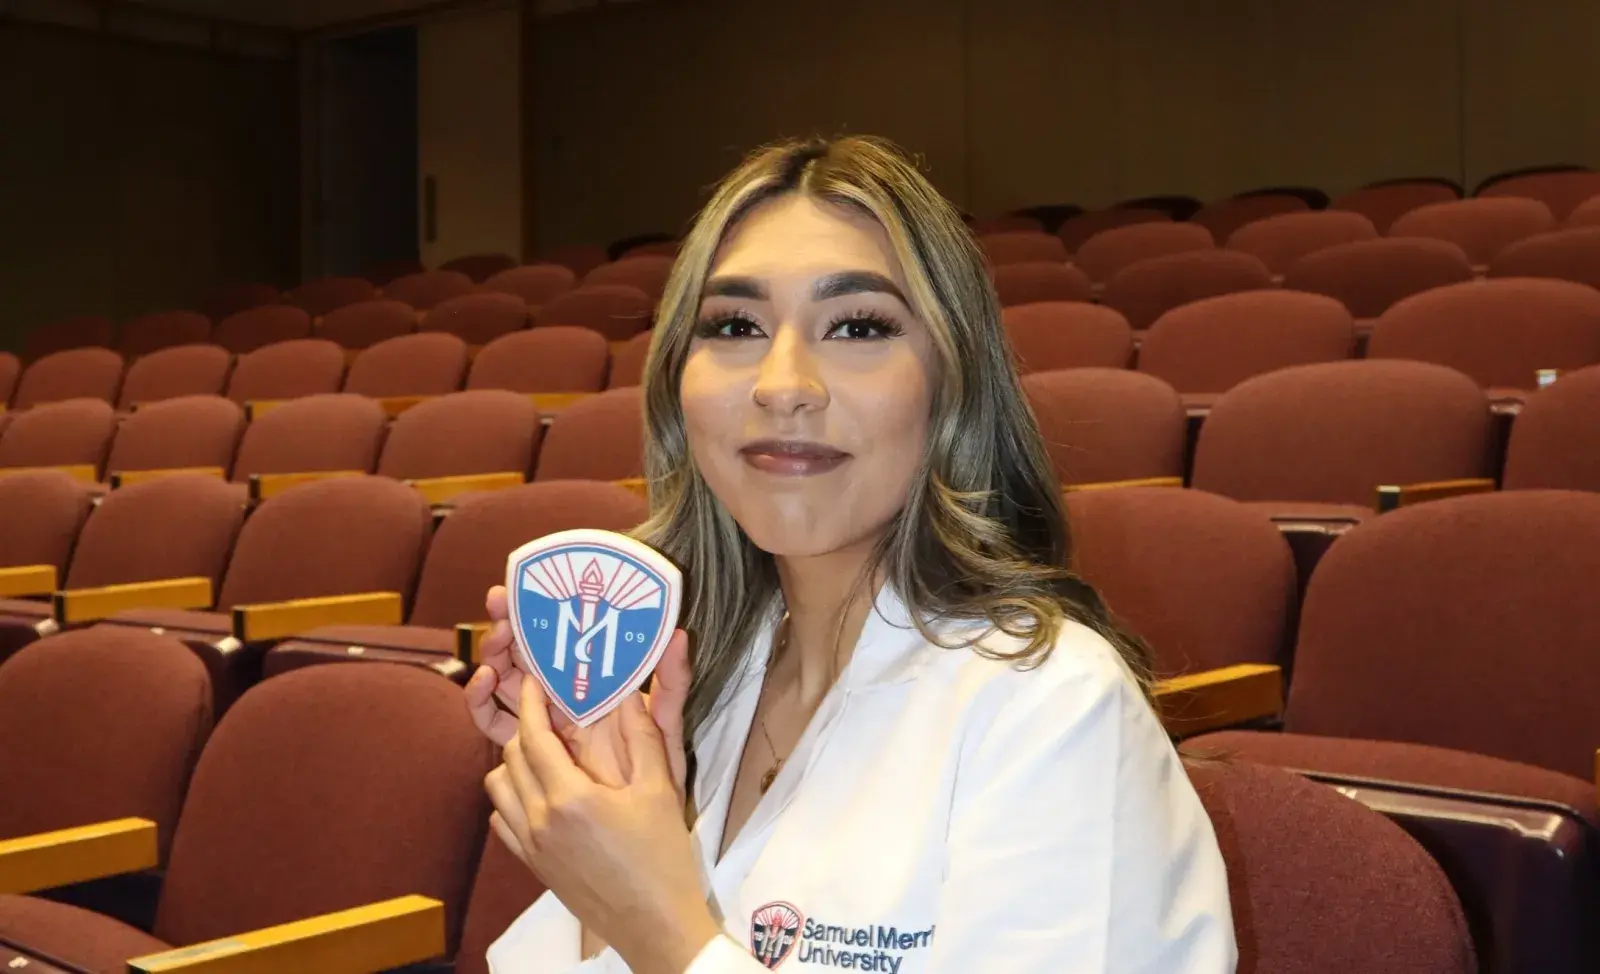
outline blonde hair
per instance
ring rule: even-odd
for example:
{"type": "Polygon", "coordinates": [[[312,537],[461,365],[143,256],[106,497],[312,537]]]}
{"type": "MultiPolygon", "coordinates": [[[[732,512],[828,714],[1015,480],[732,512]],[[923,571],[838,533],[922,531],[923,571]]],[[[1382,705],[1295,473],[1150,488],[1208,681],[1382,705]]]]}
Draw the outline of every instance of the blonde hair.
{"type": "MultiPolygon", "coordinates": [[[[688,233],[664,293],[645,371],[646,465],[652,515],[634,534],[674,560],[686,574],[684,626],[694,639],[691,686],[685,712],[686,739],[692,747],[727,685],[738,676],[759,627],[771,620],[781,598],[775,562],[747,538],[701,476],[690,455],[678,391],[706,280],[724,235],[751,209],[782,194],[801,193],[868,214],[884,228],[908,280],[910,309],[928,326],[938,359],[925,456],[905,502],[869,562],[868,578],[883,572],[925,637],[944,646],[927,627],[935,619],[975,619],[1025,642],[1020,652],[1001,657],[1032,666],[1047,657],[1063,618],[1087,625],[1111,641],[1142,680],[1150,670],[1146,648],[1113,624],[1095,590],[1067,568],[1071,550],[1056,477],[1021,389],[982,257],[956,211],[895,145],[874,137],[786,142],[756,151],[722,181],[688,233]]],[[[961,644],[997,657],[971,639],[961,644]]]]}

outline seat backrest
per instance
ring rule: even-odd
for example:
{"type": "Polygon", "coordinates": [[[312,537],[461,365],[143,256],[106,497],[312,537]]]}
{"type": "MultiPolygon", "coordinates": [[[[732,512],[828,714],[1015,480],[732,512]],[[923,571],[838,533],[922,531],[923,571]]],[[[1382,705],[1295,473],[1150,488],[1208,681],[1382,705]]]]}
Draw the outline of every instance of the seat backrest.
{"type": "Polygon", "coordinates": [[[1600,224],[1600,193],[1585,200],[1576,207],[1568,217],[1566,225],[1570,227],[1595,226],[1600,224]]]}
{"type": "Polygon", "coordinates": [[[107,348],[78,348],[53,353],[34,361],[22,374],[15,393],[13,407],[22,410],[46,403],[53,403],[71,399],[96,399],[109,403],[116,401],[124,370],[124,361],[121,355],[107,348]]]}
{"type": "Polygon", "coordinates": [[[1478,198],[1430,204],[1412,210],[1396,219],[1389,232],[1392,237],[1425,237],[1450,241],[1462,247],[1474,266],[1487,266],[1505,247],[1521,239],[1556,228],[1557,221],[1547,206],[1536,200],[1508,196],[1478,198]]]}
{"type": "MultiPolygon", "coordinates": [[[[466,382],[466,389],[502,389],[520,393],[599,391],[604,386],[609,348],[604,337],[591,329],[568,326],[549,326],[505,335],[486,344],[474,358],[466,382]]],[[[640,333],[647,343],[649,333],[640,333]]]]}
{"type": "Polygon", "coordinates": [[[1491,263],[1488,273],[1489,277],[1539,277],[1561,279],[1600,288],[1600,226],[1571,228],[1538,234],[1509,245],[1491,263]]]}
{"type": "Polygon", "coordinates": [[[210,679],[200,658],[177,640],[139,628],[106,626],[67,632],[44,638],[18,651],[0,670],[0,773],[10,797],[0,804],[0,840],[130,817],[146,818],[157,823],[160,855],[165,861],[194,763],[212,727],[210,679]]]}
{"type": "Polygon", "coordinates": [[[1005,264],[993,268],[991,275],[996,294],[1003,307],[1050,301],[1090,301],[1092,294],[1092,285],[1087,275],[1072,264],[1046,261],[1005,264]]]}
{"type": "Polygon", "coordinates": [[[246,512],[241,497],[223,481],[209,476],[182,474],[151,480],[110,491],[98,504],[82,529],[64,588],[91,588],[173,578],[206,577],[216,591],[246,512]]]}
{"type": "Polygon", "coordinates": [[[1428,204],[1457,200],[1461,196],[1456,188],[1444,182],[1432,180],[1413,180],[1392,182],[1364,187],[1336,197],[1329,203],[1329,210],[1354,212],[1366,216],[1380,234],[1387,234],[1395,220],[1409,211],[1428,204]]]}
{"type": "Polygon", "coordinates": [[[486,291],[516,295],[529,307],[536,308],[542,306],[558,295],[576,287],[577,277],[571,268],[555,263],[541,263],[506,269],[488,278],[484,285],[486,291]]]}
{"type": "Polygon", "coordinates": [[[57,471],[38,471],[12,474],[0,478],[0,511],[5,512],[6,528],[0,535],[0,567],[51,565],[57,568],[57,578],[64,578],[70,555],[83,524],[93,506],[93,498],[87,485],[57,471]]]}
{"type": "Polygon", "coordinates": [[[445,903],[447,952],[454,952],[474,867],[482,849],[490,809],[481,782],[493,765],[491,749],[468,718],[457,687],[433,674],[402,665],[314,666],[268,679],[242,696],[215,730],[196,767],[166,872],[154,930],[165,942],[187,945],[409,894],[429,896],[445,903]]]}
{"type": "Polygon", "coordinates": [[[478,288],[470,277],[458,271],[448,270],[435,270],[410,274],[397,278],[383,287],[382,296],[389,299],[400,301],[420,311],[426,311],[449,299],[474,292],[478,288]]]}
{"type": "Polygon", "coordinates": [[[22,370],[21,361],[17,356],[9,352],[0,352],[0,405],[8,405],[16,388],[17,382],[22,370]]]}
{"type": "Polygon", "coordinates": [[[366,279],[354,277],[323,277],[306,282],[285,295],[286,303],[299,307],[314,317],[322,316],[349,305],[373,299],[377,289],[366,279]]]}
{"type": "Polygon", "coordinates": [[[977,245],[991,266],[999,266],[1012,263],[1050,261],[1065,262],[1070,256],[1065,246],[1059,238],[1041,231],[1017,231],[984,235],[977,239],[977,245]]]}
{"type": "Polygon", "coordinates": [[[425,332],[384,340],[362,351],[351,364],[343,386],[345,392],[375,397],[421,395],[442,395],[460,389],[468,361],[468,346],[460,337],[444,332],[425,332]]]}
{"type": "Polygon", "coordinates": [[[318,338],[287,341],[270,345],[237,357],[227,390],[229,398],[240,403],[262,400],[280,400],[339,391],[346,368],[344,354],[340,346],[329,340],[318,338]]]}
{"type": "Polygon", "coordinates": [[[527,305],[519,296],[500,293],[478,293],[453,298],[441,303],[426,313],[419,327],[422,332],[444,332],[457,336],[470,345],[483,345],[501,336],[525,329],[531,324],[527,305]]]}
{"type": "Polygon", "coordinates": [[[1245,663],[1280,663],[1291,632],[1297,581],[1294,559],[1286,541],[1266,515],[1231,500],[1201,491],[1164,487],[1127,488],[1071,492],[1065,498],[1071,531],[1074,570],[1095,586],[1114,615],[1153,649],[1157,678],[1245,663]]]}
{"type": "Polygon", "coordinates": [[[311,316],[302,309],[291,305],[274,305],[241,311],[219,321],[212,334],[212,342],[235,354],[242,355],[275,343],[308,338],[311,332],[311,316]]]}
{"type": "Polygon", "coordinates": [[[515,472],[526,476],[531,472],[544,429],[536,406],[525,396],[502,390],[487,389],[453,393],[426,401],[402,413],[391,426],[376,471],[381,475],[401,480],[489,473],[515,472]]]}
{"type": "Polygon", "coordinates": [[[612,349],[606,388],[616,388],[634,386],[642,386],[647,365],[652,334],[648,332],[642,332],[625,342],[619,343],[612,349]]]}
{"type": "Polygon", "coordinates": [[[539,327],[562,325],[588,328],[599,333],[609,341],[623,341],[650,327],[654,304],[646,293],[635,287],[624,285],[590,286],[586,284],[556,297],[540,309],[536,322],[539,327]]]}
{"type": "Polygon", "coordinates": [[[397,481],[380,477],[344,477],[310,482],[286,491],[262,503],[246,520],[229,564],[218,601],[219,607],[366,592],[398,592],[408,601],[431,529],[431,512],[419,492],[397,481]]]}
{"type": "Polygon", "coordinates": [[[1299,257],[1333,245],[1377,238],[1378,232],[1370,219],[1358,213],[1332,210],[1283,214],[1255,221],[1239,228],[1227,240],[1226,247],[1258,256],[1275,274],[1282,274],[1299,257]]]}
{"type": "Polygon", "coordinates": [[[1470,932],[1450,880],[1424,847],[1381,814],[1331,788],[1282,769],[1231,761],[1191,765],[1190,776],[1209,817],[1225,862],[1239,956],[1237,974],[1279,974],[1302,971],[1360,971],[1364,974],[1476,974],[1478,968],[1470,932]]]}
{"type": "Polygon", "coordinates": [[[1037,217],[1022,214],[1011,213],[973,219],[968,224],[969,231],[975,236],[981,236],[999,233],[1016,232],[1044,232],[1044,226],[1037,217]]]}
{"type": "Polygon", "coordinates": [[[99,468],[103,462],[117,424],[116,415],[109,404],[98,399],[73,399],[35,407],[12,418],[0,439],[0,467],[26,467],[92,465],[99,468]]]}
{"type": "Polygon", "coordinates": [[[490,974],[486,952],[544,891],[544,887],[529,868],[514,855],[492,831],[487,840],[476,872],[463,926],[460,948],[456,957],[454,974],[490,974]]]}
{"type": "Polygon", "coordinates": [[[107,473],[143,470],[158,470],[188,467],[219,467],[226,473],[232,466],[240,439],[246,427],[244,410],[233,401],[214,395],[195,395],[164,400],[141,408],[124,419],[117,428],[106,464],[107,473]]]}
{"type": "Polygon", "coordinates": [[[420,273],[428,269],[419,258],[394,258],[381,261],[367,268],[361,276],[381,288],[399,278],[411,274],[420,273]]]}
{"type": "Polygon", "coordinates": [[[125,409],[181,396],[200,395],[219,395],[223,392],[233,360],[232,354],[222,347],[210,344],[189,344],[166,347],[144,355],[129,364],[118,398],[118,407],[125,409]]]}
{"type": "Polygon", "coordinates": [[[1600,602],[1592,598],[1593,579],[1600,576],[1600,495],[1584,492],[1525,490],[1473,495],[1404,508],[1366,522],[1340,538],[1320,560],[1306,593],[1285,722],[1296,733],[1428,744],[1518,761],[1592,781],[1600,729],[1600,676],[1590,664],[1591,648],[1600,642],[1600,602]]]}
{"type": "Polygon", "coordinates": [[[219,322],[236,313],[254,308],[282,304],[283,297],[279,289],[268,284],[244,282],[223,285],[211,291],[201,303],[200,310],[214,322],[219,322]]]}
{"type": "Polygon", "coordinates": [[[1298,196],[1275,193],[1238,196],[1208,203],[1190,217],[1189,221],[1209,229],[1216,241],[1226,241],[1238,229],[1252,222],[1287,213],[1303,212],[1309,209],[1307,202],[1298,196]]]}
{"type": "Polygon", "coordinates": [[[1078,368],[1028,374],[1020,380],[1062,484],[1069,485],[1161,477],[1182,477],[1187,418],[1178,392],[1152,376],[1118,369],[1078,368]]]}
{"type": "Polygon", "coordinates": [[[648,515],[648,505],[637,494],[619,485],[589,481],[552,481],[484,493],[460,505],[442,520],[432,542],[422,572],[411,622],[417,625],[451,627],[459,623],[477,621],[484,617],[484,594],[491,585],[503,584],[507,557],[519,545],[530,539],[569,529],[586,528],[624,532],[638,526],[648,515]]]}
{"type": "Polygon", "coordinates": [[[1273,283],[1270,271],[1257,257],[1236,251],[1212,249],[1191,251],[1140,260],[1120,270],[1106,286],[1103,300],[1106,305],[1122,312],[1135,330],[1148,328],[1168,310],[1199,299],[1229,293],[1270,288],[1273,283]]]}
{"type": "Polygon", "coordinates": [[[146,355],[165,348],[207,342],[212,329],[212,320],[200,312],[179,310],[146,314],[124,322],[119,329],[118,351],[130,358],[146,355]]]}
{"type": "Polygon", "coordinates": [[[466,255],[449,260],[440,265],[440,271],[456,271],[464,274],[477,283],[485,282],[496,274],[517,266],[516,260],[507,254],[499,253],[480,253],[466,255]]]}
{"type": "Polygon", "coordinates": [[[1346,308],[1336,300],[1324,296],[1292,291],[1262,290],[1206,298],[1168,311],[1153,324],[1140,348],[1139,370],[1161,378],[1183,393],[1223,393],[1247,378],[1289,366],[1346,359],[1354,353],[1354,322],[1346,308]]]}
{"type": "Polygon", "coordinates": [[[1527,399],[1513,424],[1505,464],[1503,483],[1504,489],[1553,488],[1600,492],[1600,366],[1592,366],[1563,375],[1554,385],[1541,390],[1527,399]]]}
{"type": "Polygon", "coordinates": [[[1163,211],[1151,208],[1129,207],[1115,207],[1107,209],[1087,212],[1072,216],[1063,221],[1055,233],[1069,252],[1074,254],[1088,239],[1108,229],[1148,222],[1171,221],[1174,217],[1163,211]]]}
{"type": "Polygon", "coordinates": [[[1378,486],[1490,476],[1491,419],[1487,397],[1468,377],[1445,367],[1415,362],[1357,360],[1291,367],[1246,380],[1218,399],[1202,427],[1196,451],[1192,486],[1243,501],[1295,501],[1373,506],[1378,486]]]}
{"type": "Polygon", "coordinates": [[[417,328],[417,311],[410,306],[398,301],[383,299],[373,299],[350,304],[327,314],[316,324],[315,333],[317,338],[334,342],[344,349],[364,349],[380,341],[409,334],[417,328]]]}
{"type": "Polygon", "coordinates": [[[1176,253],[1214,248],[1216,243],[1208,229],[1198,224],[1163,221],[1152,221],[1104,230],[1085,240],[1076,250],[1072,260],[1093,282],[1106,283],[1121,269],[1139,260],[1176,253]]]}
{"type": "Polygon", "coordinates": [[[569,406],[557,416],[546,433],[536,468],[535,479],[540,481],[573,479],[618,480],[642,477],[644,424],[641,387],[626,387],[609,390],[569,406]]]}
{"type": "Polygon", "coordinates": [[[1383,314],[1375,325],[1367,350],[1368,358],[1404,358],[1447,365],[1468,375],[1487,388],[1535,389],[1541,369],[1571,370],[1600,362],[1600,291],[1568,281],[1528,278],[1503,278],[1440,288],[1402,300],[1383,314]]]}
{"type": "Polygon", "coordinates": [[[1501,197],[1521,197],[1540,201],[1549,208],[1557,220],[1565,220],[1582,203],[1600,192],[1600,173],[1577,170],[1530,173],[1501,180],[1481,190],[1479,195],[1484,198],[1501,197]]]}
{"type": "Polygon", "coordinates": [[[101,315],[82,315],[38,326],[29,333],[25,345],[24,356],[27,361],[32,362],[50,354],[71,349],[94,347],[111,347],[113,343],[114,322],[109,318],[101,315]]]}
{"type": "Polygon", "coordinates": [[[337,393],[308,396],[285,403],[252,420],[240,440],[231,479],[246,482],[251,474],[336,470],[374,470],[386,428],[386,416],[378,403],[364,396],[337,393]]]}
{"type": "Polygon", "coordinates": [[[657,255],[631,256],[596,267],[585,275],[582,282],[585,287],[610,286],[632,286],[647,295],[652,309],[660,300],[675,261],[673,257],[657,255]]]}
{"type": "Polygon", "coordinates": [[[572,270],[579,280],[591,270],[609,260],[606,249],[600,245],[590,244],[568,244],[545,248],[539,255],[540,260],[565,266],[572,270]]]}
{"type": "Polygon", "coordinates": [[[1119,369],[1128,366],[1133,354],[1133,331],[1120,313],[1106,307],[1082,302],[1044,302],[1004,308],[1002,322],[1021,373],[1090,367],[1119,369]]]}
{"type": "Polygon", "coordinates": [[[1425,238],[1391,238],[1333,245],[1301,257],[1290,265],[1284,274],[1283,288],[1325,295],[1341,301],[1356,319],[1375,319],[1400,299],[1437,287],[1473,280],[1474,272],[1465,252],[1456,243],[1425,238]]]}

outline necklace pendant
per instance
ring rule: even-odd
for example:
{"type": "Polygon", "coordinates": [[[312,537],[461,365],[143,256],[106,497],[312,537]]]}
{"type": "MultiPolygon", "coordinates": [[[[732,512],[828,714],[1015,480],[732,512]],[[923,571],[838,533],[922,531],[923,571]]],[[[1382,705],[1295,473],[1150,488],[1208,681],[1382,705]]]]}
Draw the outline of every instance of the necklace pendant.
{"type": "Polygon", "coordinates": [[[767,793],[781,770],[783,762],[780,760],[763,774],[759,782],[759,791],[763,796],[767,793]]]}

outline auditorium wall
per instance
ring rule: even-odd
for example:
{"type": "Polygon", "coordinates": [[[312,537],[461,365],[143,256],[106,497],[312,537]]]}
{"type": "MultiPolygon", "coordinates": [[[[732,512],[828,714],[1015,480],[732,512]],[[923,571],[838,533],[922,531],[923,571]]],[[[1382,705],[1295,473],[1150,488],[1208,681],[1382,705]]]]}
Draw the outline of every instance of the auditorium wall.
{"type": "Polygon", "coordinates": [[[802,4],[709,0],[659,0],[540,21],[530,50],[538,139],[528,158],[536,241],[605,240],[644,230],[679,228],[716,177],[751,146],[781,135],[850,130],[889,134],[923,155],[942,191],[974,212],[986,213],[1041,200],[1101,204],[1132,195],[1179,191],[1209,198],[1269,183],[1310,183],[1338,191],[1378,177],[1438,173],[1471,182],[1505,168],[1555,161],[1600,164],[1600,94],[1584,67],[1600,39],[1600,5],[1581,0],[992,0],[815,0],[802,4]]]}
{"type": "Polygon", "coordinates": [[[0,191],[0,346],[16,347],[20,333],[39,322],[75,313],[131,314],[190,302],[218,279],[252,279],[292,283],[297,269],[299,198],[297,83],[293,60],[218,54],[59,28],[0,21],[0,191]]]}

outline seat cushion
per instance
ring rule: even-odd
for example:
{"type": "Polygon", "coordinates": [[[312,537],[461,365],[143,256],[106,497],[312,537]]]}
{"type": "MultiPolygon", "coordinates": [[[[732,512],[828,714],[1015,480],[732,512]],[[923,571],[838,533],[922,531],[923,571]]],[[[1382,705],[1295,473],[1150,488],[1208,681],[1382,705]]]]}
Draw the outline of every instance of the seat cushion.
{"type": "Polygon", "coordinates": [[[170,945],[137,929],[105,916],[75,907],[29,896],[0,895],[0,938],[26,949],[35,950],[49,958],[99,974],[124,974],[129,959],[170,949],[170,945]]]}
{"type": "Polygon", "coordinates": [[[270,677],[303,666],[321,663],[362,660],[400,663],[429,668],[459,683],[464,683],[473,670],[455,657],[455,635],[453,630],[420,626],[347,625],[317,628],[277,645],[268,651],[263,661],[263,676],[270,677]]]}
{"type": "Polygon", "coordinates": [[[1373,509],[1357,505],[1321,502],[1293,501],[1252,501],[1244,503],[1246,507],[1260,512],[1278,523],[1322,523],[1357,524],[1374,515],[1373,509]]]}
{"type": "Polygon", "coordinates": [[[331,643],[369,648],[386,648],[455,654],[455,636],[453,630],[432,627],[403,625],[341,625],[317,628],[298,635],[298,640],[331,643]]]}
{"type": "Polygon", "coordinates": [[[1199,736],[1183,743],[1183,753],[1203,757],[1234,758],[1310,772],[1321,772],[1556,803],[1574,810],[1600,828],[1594,783],[1536,766],[1455,750],[1416,744],[1252,731],[1225,731],[1199,736]]]}
{"type": "Polygon", "coordinates": [[[106,620],[107,624],[138,626],[171,633],[180,638],[186,638],[187,633],[220,636],[231,635],[231,617],[228,613],[199,610],[148,608],[128,610],[118,613],[106,620]]]}

